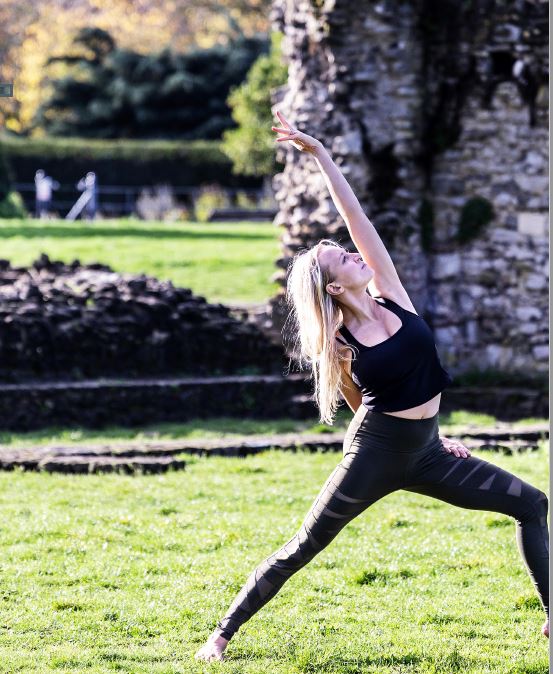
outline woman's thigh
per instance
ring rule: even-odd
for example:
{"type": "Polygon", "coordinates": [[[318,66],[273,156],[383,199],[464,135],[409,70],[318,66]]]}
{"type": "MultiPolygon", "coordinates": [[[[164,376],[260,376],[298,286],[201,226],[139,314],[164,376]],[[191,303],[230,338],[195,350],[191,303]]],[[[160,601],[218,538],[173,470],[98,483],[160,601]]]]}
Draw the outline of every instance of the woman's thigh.
{"type": "MultiPolygon", "coordinates": [[[[371,462],[369,457],[360,453],[345,455],[327,479],[313,503],[308,514],[309,518],[313,524],[321,517],[326,515],[337,520],[344,520],[355,516],[384,496],[401,487],[399,476],[388,463],[381,463],[371,462]]],[[[330,522],[325,520],[320,526],[329,526],[330,522]]]]}
{"type": "Polygon", "coordinates": [[[547,514],[547,496],[531,484],[510,472],[488,461],[472,455],[466,458],[458,457],[446,451],[440,443],[435,443],[428,452],[412,461],[407,472],[405,490],[424,494],[463,508],[500,512],[521,519],[531,516],[539,508],[541,517],[547,514]]]}
{"type": "Polygon", "coordinates": [[[295,545],[302,549],[302,557],[306,560],[330,543],[347,524],[381,498],[401,487],[401,474],[391,456],[380,456],[369,450],[346,454],[333,470],[321,488],[304,518],[296,535],[295,545]]]}

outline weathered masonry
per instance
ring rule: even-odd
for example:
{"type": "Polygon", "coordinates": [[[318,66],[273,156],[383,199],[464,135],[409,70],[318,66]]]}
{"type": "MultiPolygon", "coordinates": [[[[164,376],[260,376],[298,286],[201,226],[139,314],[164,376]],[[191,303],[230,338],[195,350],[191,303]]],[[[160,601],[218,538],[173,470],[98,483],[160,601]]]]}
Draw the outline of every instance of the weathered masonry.
{"type": "MultiPolygon", "coordinates": [[[[454,373],[476,368],[545,373],[548,366],[548,10],[547,2],[470,0],[392,0],[377,2],[370,0],[274,0],[272,26],[285,34],[284,53],[289,66],[289,82],[275,93],[275,103],[302,130],[321,139],[344,172],[366,212],[381,235],[418,310],[433,327],[442,360],[454,373]]],[[[280,144],[285,170],[274,178],[280,210],[274,223],[283,227],[282,254],[276,276],[282,284],[292,254],[326,236],[352,246],[313,157],[280,144]]],[[[272,299],[274,322],[282,316],[282,296],[272,299]]]]}

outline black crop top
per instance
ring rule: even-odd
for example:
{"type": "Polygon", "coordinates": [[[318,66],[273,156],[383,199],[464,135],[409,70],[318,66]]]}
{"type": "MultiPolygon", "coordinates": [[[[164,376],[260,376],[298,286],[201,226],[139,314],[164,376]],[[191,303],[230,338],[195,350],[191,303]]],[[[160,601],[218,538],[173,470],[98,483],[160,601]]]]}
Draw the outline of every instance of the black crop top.
{"type": "Polygon", "coordinates": [[[357,341],[344,324],[339,328],[349,342],[338,340],[353,347],[354,354],[351,362],[352,380],[362,391],[362,404],[369,409],[382,412],[393,412],[408,409],[427,402],[452,383],[453,379],[447,371],[442,367],[431,329],[419,315],[405,309],[392,300],[382,297],[384,307],[396,314],[402,321],[402,327],[386,340],[373,346],[366,346],[357,341]]]}

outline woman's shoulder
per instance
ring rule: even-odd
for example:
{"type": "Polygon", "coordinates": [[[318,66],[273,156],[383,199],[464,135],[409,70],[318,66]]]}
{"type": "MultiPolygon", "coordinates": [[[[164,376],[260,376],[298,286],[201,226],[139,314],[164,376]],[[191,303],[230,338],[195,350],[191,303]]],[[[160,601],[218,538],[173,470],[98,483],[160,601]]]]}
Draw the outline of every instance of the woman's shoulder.
{"type": "Polygon", "coordinates": [[[398,284],[384,288],[373,288],[372,293],[369,285],[368,291],[375,300],[390,300],[401,308],[418,316],[418,313],[405,289],[399,281],[398,284]]]}

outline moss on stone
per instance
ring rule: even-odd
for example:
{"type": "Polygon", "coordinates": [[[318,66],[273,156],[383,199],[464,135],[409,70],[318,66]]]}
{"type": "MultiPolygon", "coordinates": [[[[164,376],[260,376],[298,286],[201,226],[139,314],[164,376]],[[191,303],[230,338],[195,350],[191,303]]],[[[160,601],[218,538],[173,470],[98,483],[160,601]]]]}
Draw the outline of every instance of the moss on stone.
{"type": "Polygon", "coordinates": [[[457,239],[459,243],[463,244],[477,237],[485,225],[493,219],[494,213],[492,204],[487,199],[477,196],[467,200],[461,211],[458,226],[457,239]]]}

